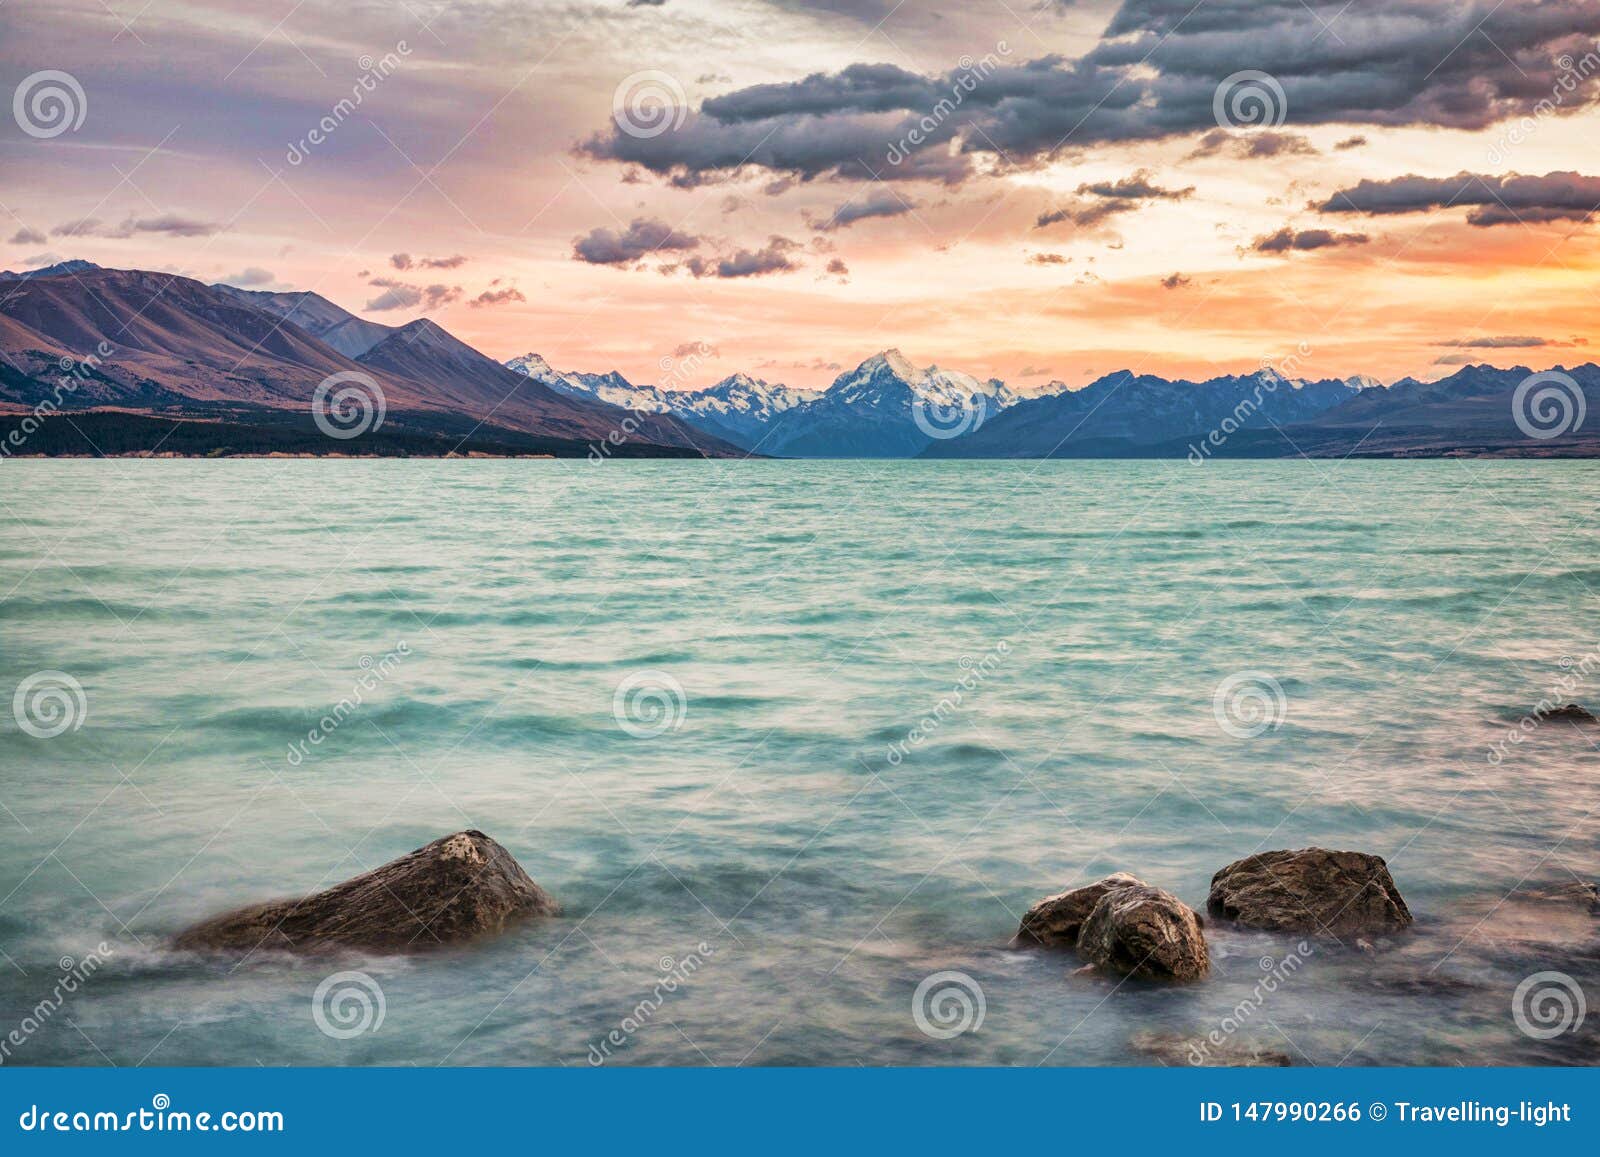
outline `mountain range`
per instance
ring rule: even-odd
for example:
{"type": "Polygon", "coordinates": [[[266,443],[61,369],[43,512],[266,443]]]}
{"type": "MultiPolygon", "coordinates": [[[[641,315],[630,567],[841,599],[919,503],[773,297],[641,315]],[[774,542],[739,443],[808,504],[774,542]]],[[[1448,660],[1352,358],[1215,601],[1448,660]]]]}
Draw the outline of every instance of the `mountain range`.
{"type": "Polygon", "coordinates": [[[825,391],[804,391],[735,373],[700,392],[633,385],[616,372],[600,375],[556,372],[536,353],[512,359],[507,365],[562,391],[642,411],[668,413],[751,452],[784,457],[913,457],[927,449],[942,434],[941,421],[972,424],[1015,403],[1018,399],[998,380],[981,381],[968,375],[934,366],[917,369],[896,349],[877,354],[841,376],[825,391]]]}
{"type": "Polygon", "coordinates": [[[313,398],[330,380],[381,393],[386,421],[411,433],[525,446],[529,451],[576,454],[621,438],[630,454],[651,450],[729,457],[742,452],[666,414],[641,416],[599,401],[557,392],[475,350],[425,317],[394,328],[362,320],[315,293],[271,294],[213,285],[166,273],[104,269],[75,263],[68,269],[41,270],[0,287],[0,400],[25,408],[47,403],[66,409],[110,407],[180,419],[268,425],[310,420],[313,398]]]}
{"type": "Polygon", "coordinates": [[[1408,377],[1386,386],[1372,378],[1292,379],[1272,370],[1186,381],[1120,370],[1075,390],[1055,381],[1039,393],[1021,397],[1001,382],[934,365],[919,368],[895,348],[873,355],[820,390],[797,389],[737,372],[699,391],[630,382],[622,374],[557,370],[535,352],[498,363],[425,317],[394,327],[362,319],[316,293],[249,290],[162,273],[107,269],[76,261],[25,273],[0,272],[0,423],[33,410],[57,431],[31,452],[99,452],[88,421],[49,421],[56,409],[94,414],[93,428],[124,452],[136,452],[148,442],[216,453],[245,446],[317,453],[538,453],[619,456],[938,458],[1408,456],[1459,455],[1600,456],[1600,437],[1583,422],[1589,408],[1600,405],[1600,367],[1590,364],[1546,372],[1529,387],[1530,369],[1472,365],[1431,383],[1408,377]],[[331,447],[312,425],[312,400],[331,380],[370,383],[386,404],[384,433],[331,447]]]}

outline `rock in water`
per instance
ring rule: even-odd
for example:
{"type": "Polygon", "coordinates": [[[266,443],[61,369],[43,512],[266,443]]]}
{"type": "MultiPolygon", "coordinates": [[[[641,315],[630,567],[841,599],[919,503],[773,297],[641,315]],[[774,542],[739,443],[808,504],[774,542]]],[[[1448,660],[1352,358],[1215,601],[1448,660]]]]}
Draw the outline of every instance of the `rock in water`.
{"type": "Polygon", "coordinates": [[[1098,968],[1143,979],[1189,981],[1206,977],[1210,965],[1207,945],[1196,913],[1171,893],[1141,884],[1110,889],[1102,896],[1082,926],[1078,943],[1078,954],[1098,968]]]}
{"type": "Polygon", "coordinates": [[[1237,1067],[1289,1067],[1293,1062],[1287,1053],[1265,1047],[1255,1042],[1223,1038],[1218,1044],[1205,1037],[1185,1038],[1180,1034],[1142,1030],[1129,1039],[1132,1049],[1170,1066],[1237,1067]]]}
{"type": "Polygon", "coordinates": [[[468,830],[449,835],[364,874],[307,897],[266,902],[217,916],[187,929],[176,940],[177,948],[249,952],[257,949],[315,952],[347,948],[399,952],[446,945],[501,931],[512,920],[523,917],[560,914],[557,902],[534,882],[506,849],[480,831],[468,830]]]}
{"type": "Polygon", "coordinates": [[[1020,947],[1039,945],[1072,949],[1076,947],[1082,925],[1101,898],[1111,889],[1132,886],[1145,886],[1143,881],[1127,873],[1118,872],[1095,883],[1048,897],[1034,904],[1023,916],[1013,944],[1020,947]]]}
{"type": "Polygon", "coordinates": [[[1535,715],[1546,721],[1569,721],[1579,723],[1595,723],[1600,721],[1591,711],[1576,703],[1569,703],[1563,706],[1552,706],[1535,710],[1535,715]]]}
{"type": "Polygon", "coordinates": [[[1254,929],[1310,933],[1340,937],[1367,932],[1393,932],[1408,926],[1414,921],[1381,856],[1314,848],[1258,853],[1230,864],[1214,874],[1207,905],[1209,913],[1254,929]]]}
{"type": "Polygon", "coordinates": [[[1600,916],[1600,885],[1589,881],[1576,880],[1568,882],[1530,889],[1520,893],[1515,893],[1507,899],[1516,900],[1520,895],[1532,900],[1576,905],[1586,908],[1591,915],[1600,916]]]}

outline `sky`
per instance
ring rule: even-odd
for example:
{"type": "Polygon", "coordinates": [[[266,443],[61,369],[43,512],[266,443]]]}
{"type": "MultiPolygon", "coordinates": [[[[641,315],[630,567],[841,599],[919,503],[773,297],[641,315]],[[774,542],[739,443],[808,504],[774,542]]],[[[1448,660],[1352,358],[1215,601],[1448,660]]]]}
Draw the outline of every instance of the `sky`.
{"type": "Polygon", "coordinates": [[[0,7],[0,76],[14,115],[0,121],[0,268],[24,269],[72,257],[261,289],[311,289],[372,320],[398,325],[424,314],[497,359],[536,351],[557,367],[697,389],[734,372],[815,388],[883,348],[1033,392],[1056,380],[1075,388],[1116,369],[1189,377],[1274,366],[1294,377],[1437,377],[1469,362],[1543,367],[1589,361],[1600,338],[1600,5],[1590,0],[1120,0],[551,0],[330,2],[326,0],[15,0],[0,7]]]}

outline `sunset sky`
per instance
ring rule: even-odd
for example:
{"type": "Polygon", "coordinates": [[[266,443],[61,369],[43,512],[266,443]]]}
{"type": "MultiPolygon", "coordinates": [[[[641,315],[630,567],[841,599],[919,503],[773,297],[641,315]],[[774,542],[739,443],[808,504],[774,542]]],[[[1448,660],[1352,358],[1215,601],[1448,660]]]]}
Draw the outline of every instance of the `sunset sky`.
{"type": "Polygon", "coordinates": [[[1600,338],[1600,4],[1588,1],[1187,0],[617,0],[336,3],[325,0],[14,0],[0,7],[0,81],[17,99],[0,128],[0,268],[20,269],[72,257],[260,288],[309,289],[388,325],[425,314],[498,359],[536,350],[555,366],[659,380],[662,360],[697,342],[713,351],[677,384],[701,387],[735,371],[815,387],[883,347],[1033,391],[1055,378],[1075,387],[1118,368],[1191,377],[1293,359],[1293,376],[1437,376],[1466,361],[1541,367],[1589,361],[1600,338]],[[67,73],[83,90],[83,123],[50,136],[26,133],[28,82],[45,70],[67,73]]]}

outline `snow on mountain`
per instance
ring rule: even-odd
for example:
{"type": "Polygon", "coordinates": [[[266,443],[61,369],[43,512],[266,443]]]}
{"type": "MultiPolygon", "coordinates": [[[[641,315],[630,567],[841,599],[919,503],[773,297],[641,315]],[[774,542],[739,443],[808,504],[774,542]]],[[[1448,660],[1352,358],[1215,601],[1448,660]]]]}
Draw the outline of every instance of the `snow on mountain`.
{"type": "Polygon", "coordinates": [[[1088,446],[1096,453],[1115,453],[1200,435],[1215,429],[1267,429],[1307,421],[1362,394],[1362,387],[1339,379],[1311,380],[1291,379],[1268,367],[1248,375],[1226,375],[1198,382],[1120,371],[1100,378],[1081,389],[1027,399],[968,436],[928,447],[927,457],[1033,457],[1074,456],[1088,446]]]}
{"type": "Polygon", "coordinates": [[[893,347],[840,374],[825,392],[801,390],[736,373],[706,389],[690,392],[631,383],[619,373],[593,374],[557,371],[535,353],[512,359],[506,364],[563,392],[650,413],[669,413],[710,434],[763,454],[798,457],[895,457],[920,455],[1050,453],[1063,441],[1103,440],[1147,444],[1211,428],[1250,398],[1245,426],[1304,421],[1364,392],[1385,393],[1382,383],[1367,377],[1313,381],[1290,379],[1270,367],[1249,375],[1221,377],[1198,383],[1118,372],[1076,391],[1058,382],[1022,398],[1001,382],[934,365],[921,368],[893,347]]]}
{"type": "Polygon", "coordinates": [[[978,429],[985,421],[1016,403],[1018,398],[999,380],[982,381],[970,375],[935,365],[919,369],[897,349],[888,349],[869,358],[854,369],[841,374],[823,394],[787,412],[771,431],[763,449],[771,453],[805,457],[892,457],[914,455],[935,441],[957,437],[978,429]]]}
{"type": "Polygon", "coordinates": [[[818,393],[767,382],[738,372],[704,389],[693,391],[663,389],[657,386],[633,384],[617,371],[599,374],[555,370],[542,356],[532,352],[507,360],[506,365],[568,395],[593,398],[640,412],[671,414],[715,436],[750,449],[760,442],[768,426],[777,416],[816,397],[818,393]]]}

